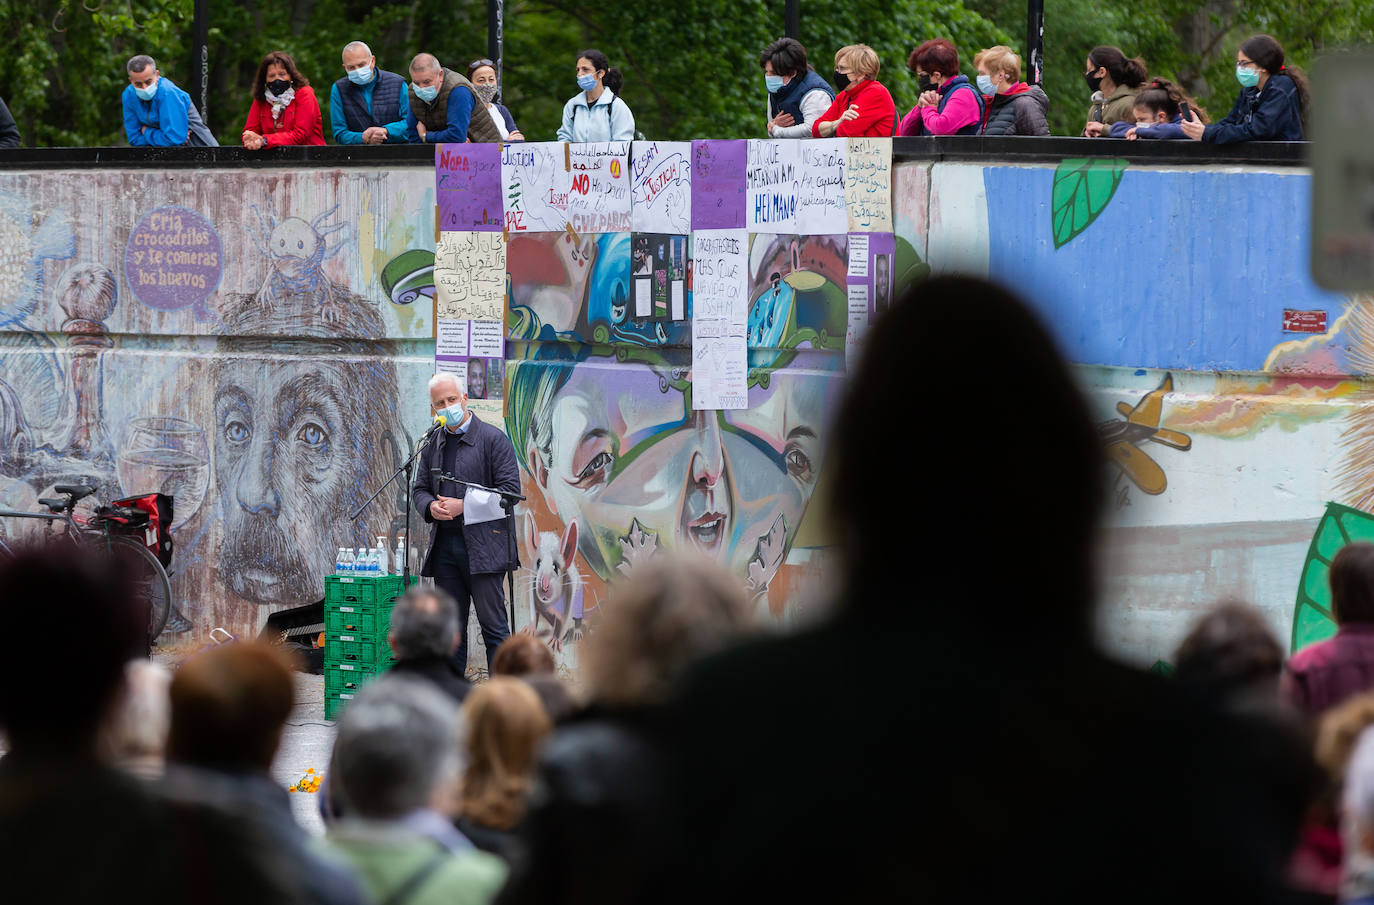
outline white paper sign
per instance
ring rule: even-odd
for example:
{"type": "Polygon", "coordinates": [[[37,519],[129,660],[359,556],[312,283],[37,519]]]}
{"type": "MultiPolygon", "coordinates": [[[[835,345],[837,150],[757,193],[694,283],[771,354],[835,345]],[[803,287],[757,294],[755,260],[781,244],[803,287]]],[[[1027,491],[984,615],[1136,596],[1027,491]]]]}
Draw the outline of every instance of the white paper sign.
{"type": "Polygon", "coordinates": [[[435,284],[436,316],[441,319],[462,320],[482,319],[504,320],[506,273],[506,254],[505,243],[500,233],[486,232],[442,232],[436,245],[434,274],[435,284]]]}
{"type": "Polygon", "coordinates": [[[506,228],[509,233],[526,232],[562,232],[568,223],[568,153],[564,142],[527,142],[505,145],[502,154],[502,185],[506,228]]]}
{"type": "Polygon", "coordinates": [[[847,140],[842,138],[799,141],[800,164],[798,174],[797,233],[803,235],[833,235],[846,232],[848,228],[845,185],[847,140]]]}
{"type": "Polygon", "coordinates": [[[692,385],[694,409],[742,409],[748,406],[748,367],[747,344],[748,296],[748,235],[746,230],[728,229],[724,230],[698,230],[693,235],[692,385]]]}
{"type": "Polygon", "coordinates": [[[847,275],[851,277],[867,278],[869,270],[869,242],[868,235],[864,233],[855,233],[848,236],[848,264],[847,275]]]}
{"type": "Polygon", "coordinates": [[[632,228],[634,232],[651,233],[688,234],[691,226],[691,142],[635,142],[631,147],[630,168],[632,192],[632,228]]]}
{"type": "Polygon", "coordinates": [[[570,143],[566,145],[568,155],[566,180],[567,222],[580,234],[591,233],[624,232],[631,230],[631,186],[628,169],[629,141],[613,142],[570,143]]]}
{"type": "Polygon", "coordinates": [[[436,359],[435,364],[435,369],[436,373],[447,373],[452,374],[457,378],[460,387],[466,387],[467,383],[467,364],[466,360],[453,361],[436,359]]]}
{"type": "Polygon", "coordinates": [[[755,140],[748,141],[746,183],[746,226],[749,231],[757,233],[788,234],[796,232],[797,221],[796,217],[800,152],[799,147],[802,143],[795,140],[755,140]]]}
{"type": "Polygon", "coordinates": [[[504,354],[504,335],[503,324],[499,321],[471,321],[470,325],[471,335],[469,356],[485,358],[502,358],[504,354]]]}
{"type": "Polygon", "coordinates": [[[500,496],[491,492],[468,487],[464,497],[463,519],[466,525],[473,525],[505,518],[505,513],[500,504],[500,496]]]}
{"type": "Polygon", "coordinates": [[[468,356],[469,352],[468,333],[468,321],[447,319],[438,319],[436,325],[436,356],[468,356]]]}
{"type": "Polygon", "coordinates": [[[891,196],[891,162],[892,142],[891,138],[849,138],[846,154],[845,190],[849,224],[848,229],[852,232],[893,232],[891,196]]]}

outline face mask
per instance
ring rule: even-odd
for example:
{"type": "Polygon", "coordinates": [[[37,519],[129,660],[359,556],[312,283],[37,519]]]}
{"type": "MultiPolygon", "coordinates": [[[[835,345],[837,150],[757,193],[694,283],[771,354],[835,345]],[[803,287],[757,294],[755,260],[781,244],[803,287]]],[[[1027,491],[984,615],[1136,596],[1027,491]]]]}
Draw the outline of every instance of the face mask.
{"type": "Polygon", "coordinates": [[[267,83],[267,88],[275,95],[280,96],[293,86],[291,81],[284,79],[278,79],[267,83]]]}
{"type": "Polygon", "coordinates": [[[990,76],[979,74],[976,79],[977,85],[980,92],[984,95],[992,95],[996,93],[996,86],[990,76]]]}
{"type": "Polygon", "coordinates": [[[478,99],[484,104],[489,104],[493,102],[497,93],[497,86],[493,84],[483,84],[474,86],[478,99]]]}
{"type": "Polygon", "coordinates": [[[577,77],[577,83],[579,88],[583,91],[591,91],[596,87],[597,81],[595,74],[585,74],[577,77]]]}
{"type": "Polygon", "coordinates": [[[850,77],[847,75],[835,69],[834,74],[834,83],[839,90],[842,91],[846,89],[851,83],[850,77]]]}
{"type": "Polygon", "coordinates": [[[1147,128],[1152,126],[1155,124],[1149,120],[1143,121],[1136,121],[1136,128],[1147,128]]]}
{"type": "Polygon", "coordinates": [[[460,424],[466,415],[464,407],[460,404],[455,404],[439,411],[438,415],[443,416],[446,420],[446,427],[455,428],[460,424]]]}
{"type": "Polygon", "coordinates": [[[929,75],[922,75],[918,77],[918,91],[921,93],[938,90],[937,86],[933,83],[929,75]]]}
{"type": "Polygon", "coordinates": [[[355,84],[360,86],[368,84],[373,79],[373,69],[369,66],[363,66],[350,71],[347,74],[350,81],[355,84]]]}
{"type": "Polygon", "coordinates": [[[1096,92],[1100,90],[1102,80],[1103,76],[1094,76],[1093,72],[1084,73],[1085,80],[1091,92],[1096,92]]]}
{"type": "Polygon", "coordinates": [[[1236,69],[1236,77],[1241,86],[1246,88],[1255,87],[1258,83],[1260,74],[1258,69],[1246,68],[1238,65],[1236,69]]]}
{"type": "Polygon", "coordinates": [[[152,100],[155,95],[158,85],[159,80],[155,78],[153,82],[146,88],[135,88],[136,94],[141,100],[148,101],[152,100]]]}
{"type": "Polygon", "coordinates": [[[438,91],[438,86],[420,87],[416,86],[412,83],[412,89],[415,95],[422,101],[427,103],[432,101],[436,98],[438,91]]]}
{"type": "Polygon", "coordinates": [[[769,93],[775,93],[783,87],[783,80],[781,76],[773,75],[765,75],[765,84],[766,88],[769,93]]]}

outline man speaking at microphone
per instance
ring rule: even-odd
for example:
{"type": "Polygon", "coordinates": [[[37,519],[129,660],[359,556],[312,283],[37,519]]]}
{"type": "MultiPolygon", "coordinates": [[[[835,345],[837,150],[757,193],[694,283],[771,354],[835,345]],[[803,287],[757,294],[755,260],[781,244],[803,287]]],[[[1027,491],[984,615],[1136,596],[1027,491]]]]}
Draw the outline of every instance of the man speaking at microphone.
{"type": "Polygon", "coordinates": [[[468,524],[464,516],[466,487],[440,478],[435,472],[457,479],[516,494],[520,491],[519,469],[511,440],[497,428],[480,420],[467,408],[468,398],[453,374],[439,372],[429,382],[431,409],[443,426],[431,432],[420,458],[413,499],[417,512],[432,525],[431,542],[420,574],[431,578],[458,602],[461,640],[453,658],[460,671],[467,670],[469,603],[475,603],[489,666],[497,648],[510,634],[505,605],[504,579],[508,568],[519,567],[505,518],[491,518],[490,506],[480,523],[468,524]]]}

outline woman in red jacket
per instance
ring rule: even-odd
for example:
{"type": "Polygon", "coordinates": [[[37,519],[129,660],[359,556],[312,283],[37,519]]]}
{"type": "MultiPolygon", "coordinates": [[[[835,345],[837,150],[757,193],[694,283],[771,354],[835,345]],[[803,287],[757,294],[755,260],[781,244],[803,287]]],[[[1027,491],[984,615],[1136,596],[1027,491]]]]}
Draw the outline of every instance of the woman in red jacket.
{"type": "Polygon", "coordinates": [[[315,95],[307,80],[298,70],[291,56],[283,52],[271,52],[262,60],[253,83],[252,103],[242,136],[242,145],[245,149],[256,150],[283,145],[325,145],[321,112],[315,95]]]}
{"type": "Polygon", "coordinates": [[[889,137],[895,134],[895,105],[889,90],[874,80],[880,69],[880,59],[869,45],[857,44],[841,48],[835,55],[835,84],[840,90],[829,109],[813,123],[812,137],[889,137]]]}

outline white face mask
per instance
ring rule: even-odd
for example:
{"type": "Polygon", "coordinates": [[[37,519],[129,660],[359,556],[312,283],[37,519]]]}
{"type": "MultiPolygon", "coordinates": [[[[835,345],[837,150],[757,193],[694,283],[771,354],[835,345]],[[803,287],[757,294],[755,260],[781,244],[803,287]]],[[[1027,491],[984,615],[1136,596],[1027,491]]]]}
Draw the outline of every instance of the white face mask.
{"type": "Polygon", "coordinates": [[[1137,121],[1136,126],[1138,128],[1145,128],[1154,125],[1154,122],[1148,121],[1137,121]]]}

